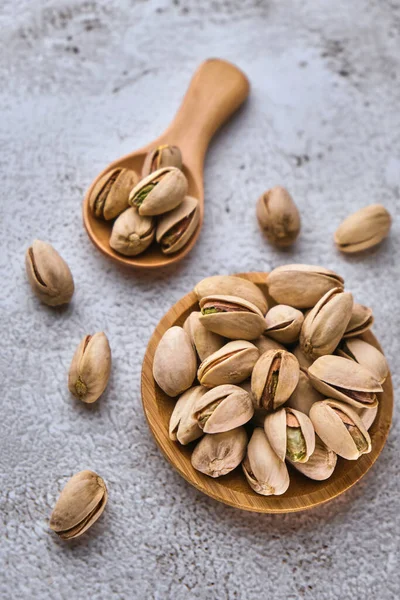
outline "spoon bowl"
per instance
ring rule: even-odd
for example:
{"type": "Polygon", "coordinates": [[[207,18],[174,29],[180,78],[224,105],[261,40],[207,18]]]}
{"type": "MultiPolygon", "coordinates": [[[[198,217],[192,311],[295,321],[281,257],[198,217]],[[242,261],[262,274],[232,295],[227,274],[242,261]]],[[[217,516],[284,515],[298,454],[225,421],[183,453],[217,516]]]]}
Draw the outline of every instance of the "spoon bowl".
{"type": "Polygon", "coordinates": [[[172,123],[162,135],[142,148],[115,161],[106,167],[92,183],[85,196],[83,203],[83,219],[86,230],[92,242],[101,252],[119,264],[135,268],[153,268],[162,267],[180,260],[193,248],[199,236],[204,216],[204,197],[203,170],[205,154],[212,137],[219,127],[235,112],[248,96],[249,90],[249,83],[245,75],[236,67],[229,62],[218,59],[208,59],[200,65],[193,77],[182,103],[172,123]],[[89,199],[96,182],[106,173],[117,167],[124,167],[134,170],[140,177],[145,157],[150,150],[162,144],[176,145],[180,148],[183,160],[183,171],[188,180],[188,194],[199,200],[200,216],[199,224],[194,234],[185,246],[176,253],[168,255],[163,254],[160,248],[155,242],[142,254],[132,257],[128,257],[115,252],[109,245],[112,226],[112,222],[98,219],[90,212],[89,199]]]}

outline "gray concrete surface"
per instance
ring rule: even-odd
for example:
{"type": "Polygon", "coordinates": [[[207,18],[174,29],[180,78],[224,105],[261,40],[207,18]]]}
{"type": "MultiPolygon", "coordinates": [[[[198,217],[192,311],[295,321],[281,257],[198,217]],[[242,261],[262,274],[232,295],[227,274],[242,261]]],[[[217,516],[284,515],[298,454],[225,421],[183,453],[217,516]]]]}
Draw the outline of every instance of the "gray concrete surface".
{"type": "Polygon", "coordinates": [[[166,310],[205,274],[266,269],[288,262],[321,263],[340,272],[358,301],[373,306],[376,318],[375,331],[388,355],[397,389],[399,385],[399,299],[400,51],[400,4],[392,0],[282,1],[274,0],[120,0],[2,0],[0,17],[1,271],[1,284],[0,597],[6,599],[241,599],[390,599],[399,597],[399,430],[397,414],[388,442],[377,464],[359,485],[335,501],[312,512],[283,516],[263,516],[236,511],[201,495],[178,476],[159,453],[142,414],[139,386],[141,361],[152,330],[166,310]],[[81,226],[81,199],[91,180],[106,163],[154,138],[169,123],[197,64],[209,55],[227,58],[242,67],[252,82],[251,100],[214,140],[205,165],[206,215],[203,233],[195,250],[181,265],[155,275],[121,272],[95,251],[81,226]],[[73,472],[90,467],[105,477],[111,493],[108,508],[89,534],[67,545],[48,531],[48,517],[61,488],[73,472]],[[97,405],[89,407],[73,402],[66,389],[66,375],[73,350],[83,334],[101,329],[108,333],[114,356],[113,375],[107,392],[97,405]],[[23,253],[34,237],[51,241],[67,260],[75,276],[76,292],[71,307],[56,311],[41,306],[32,295],[24,274],[23,253]],[[277,252],[262,239],[255,219],[254,204],[262,190],[280,182],[287,186],[300,207],[303,223],[301,238],[291,251],[277,252]],[[395,219],[390,239],[366,256],[347,259],[336,252],[331,237],[339,222],[350,212],[371,202],[384,202],[395,219]]]}

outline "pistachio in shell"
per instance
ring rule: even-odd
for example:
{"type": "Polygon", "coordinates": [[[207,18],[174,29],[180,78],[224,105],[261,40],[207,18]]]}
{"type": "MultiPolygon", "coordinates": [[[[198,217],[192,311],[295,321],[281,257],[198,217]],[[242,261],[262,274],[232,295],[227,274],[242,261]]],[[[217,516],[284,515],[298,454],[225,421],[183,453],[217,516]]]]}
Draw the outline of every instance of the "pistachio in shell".
{"type": "Polygon", "coordinates": [[[355,253],[369,249],[381,243],[388,235],[391,225],[391,216],[384,206],[380,204],[372,204],[361,209],[347,217],[341,224],[335,233],[334,238],[338,249],[345,253],[355,253]]]}
{"type": "Polygon", "coordinates": [[[242,463],[242,467],[247,481],[252,489],[257,493],[266,496],[283,494],[288,488],[290,483],[288,471],[284,461],[280,460],[272,448],[268,440],[264,431],[261,427],[256,427],[249,442],[246,456],[242,463]]]}
{"type": "Polygon", "coordinates": [[[374,408],[378,402],[376,393],[383,391],[381,385],[374,375],[367,369],[363,366],[355,362],[339,356],[333,355],[327,355],[319,358],[309,367],[308,372],[312,385],[326,397],[337,399],[359,408],[374,408]]]}
{"type": "Polygon", "coordinates": [[[143,164],[142,173],[142,178],[146,177],[151,173],[160,169],[160,168],[172,166],[182,170],[182,156],[179,147],[172,145],[165,144],[156,147],[147,153],[143,164]]]}
{"type": "Polygon", "coordinates": [[[297,470],[310,479],[318,481],[322,481],[328,479],[333,473],[337,463],[337,454],[328,448],[316,434],[315,439],[315,450],[306,463],[298,462],[292,462],[289,458],[288,460],[291,465],[297,470]]]}
{"type": "Polygon", "coordinates": [[[201,386],[195,386],[185,391],[179,398],[170,417],[169,428],[169,436],[171,440],[176,441],[183,445],[185,445],[199,438],[203,433],[197,422],[193,415],[193,407],[198,398],[205,394],[207,389],[201,386]]]}
{"type": "Polygon", "coordinates": [[[385,381],[389,373],[389,367],[385,357],[379,350],[367,342],[357,337],[352,337],[347,339],[343,339],[337,350],[338,355],[348,359],[352,360],[365,367],[374,375],[381,384],[385,381]]]}
{"type": "Polygon", "coordinates": [[[208,277],[202,280],[195,286],[194,290],[200,302],[204,297],[216,294],[220,295],[235,296],[243,299],[255,305],[260,310],[263,316],[267,311],[268,307],[266,298],[258,286],[244,277],[227,275],[218,275],[208,277]]]}
{"type": "Polygon", "coordinates": [[[180,394],[189,388],[192,384],[196,376],[197,362],[195,353],[189,337],[185,331],[180,326],[173,326],[166,331],[162,337],[155,351],[153,363],[153,375],[160,388],[169,396],[174,397],[180,394]]]}
{"type": "Polygon", "coordinates": [[[315,447],[315,435],[314,428],[308,416],[301,412],[288,407],[283,407],[267,415],[264,422],[264,429],[268,439],[274,451],[282,461],[287,458],[294,462],[307,462],[314,451],[315,447]]]}
{"type": "Polygon", "coordinates": [[[157,225],[156,238],[161,247],[163,254],[171,254],[176,252],[186,245],[198,227],[200,219],[200,208],[198,200],[191,196],[185,196],[181,204],[171,211],[161,216],[157,225]]]}
{"type": "Polygon", "coordinates": [[[320,299],[312,310],[308,314],[305,319],[301,330],[300,339],[300,346],[303,353],[310,358],[315,359],[326,354],[330,354],[335,350],[341,339],[344,333],[351,316],[353,304],[353,295],[347,292],[344,292],[342,288],[335,288],[330,290],[320,299]]]}
{"type": "Polygon", "coordinates": [[[136,207],[140,215],[145,216],[153,216],[162,214],[172,210],[181,204],[187,193],[188,185],[185,175],[180,170],[175,167],[164,167],[150,174],[139,182],[132,190],[129,196],[129,202],[131,206],[136,207]]]}
{"type": "Polygon", "coordinates": [[[285,346],[265,335],[260,336],[251,342],[259,349],[260,355],[269,350],[276,349],[286,350],[285,346]]]}
{"type": "Polygon", "coordinates": [[[314,359],[304,354],[300,346],[300,344],[297,344],[293,350],[292,351],[292,352],[296,357],[298,361],[300,366],[303,370],[307,371],[308,369],[314,361],[314,359]]]}
{"type": "Polygon", "coordinates": [[[128,256],[135,256],[145,251],[151,244],[155,236],[155,228],[154,219],[151,217],[140,216],[136,208],[131,207],[127,209],[118,217],[114,223],[110,239],[110,247],[119,253],[128,256]]]}
{"type": "Polygon", "coordinates": [[[193,311],[187,318],[183,326],[184,329],[187,333],[201,361],[205,360],[209,356],[221,348],[226,342],[224,338],[206,329],[200,320],[201,312],[197,311],[193,311]]]}
{"type": "Polygon", "coordinates": [[[357,413],[361,419],[363,423],[366,430],[368,431],[374,422],[378,412],[378,405],[375,406],[375,407],[371,409],[367,408],[359,409],[361,408],[355,408],[354,406],[354,409],[357,413]]]}
{"type": "Polygon", "coordinates": [[[299,379],[299,365],[297,360],[294,355],[285,350],[270,350],[260,356],[253,369],[251,380],[251,387],[256,408],[262,408],[270,411],[276,409],[288,400],[296,387],[299,379]]]}
{"type": "Polygon", "coordinates": [[[265,328],[265,322],[261,311],[253,304],[237,296],[232,296],[216,294],[204,297],[199,302],[202,315],[200,318],[201,323],[209,330],[222,336],[231,339],[241,339],[250,341],[259,337],[263,332],[265,328]]]}
{"type": "Polygon", "coordinates": [[[81,341],[74,354],[71,364],[68,377],[68,387],[71,393],[77,398],[86,403],[93,403],[101,396],[107,386],[111,370],[111,351],[108,339],[104,332],[98,332],[92,335],[86,335],[81,341]]]}
{"type": "Polygon", "coordinates": [[[259,197],[256,208],[256,213],[259,224],[268,241],[279,247],[287,247],[294,243],[300,231],[300,216],[297,207],[288,191],[283,186],[276,186],[265,192],[259,197]]]}
{"type": "Polygon", "coordinates": [[[70,539],[78,537],[91,527],[94,523],[101,515],[106,505],[108,498],[108,493],[104,480],[94,472],[89,470],[85,470],[78,473],[69,480],[62,491],[51,515],[50,522],[50,528],[63,539],[70,539]]]}
{"type": "Polygon", "coordinates": [[[131,190],[138,183],[138,177],[135,171],[125,168],[118,167],[109,171],[98,179],[91,192],[89,199],[89,205],[92,213],[99,219],[110,220],[115,218],[129,206],[129,195],[131,190]]]}
{"type": "Polygon", "coordinates": [[[359,336],[369,330],[373,324],[374,320],[372,309],[366,306],[354,302],[351,318],[347,326],[343,337],[347,338],[359,336]]]}
{"type": "Polygon", "coordinates": [[[344,281],[340,276],[333,271],[318,266],[303,264],[291,264],[281,266],[276,268],[268,274],[267,279],[268,291],[272,298],[279,304],[286,304],[296,308],[311,308],[330,290],[338,287],[343,288],[344,281]]]}
{"type": "Polygon", "coordinates": [[[244,390],[236,385],[224,384],[213,388],[197,398],[193,406],[193,414],[198,423],[199,427],[206,433],[218,433],[234,429],[248,422],[253,417],[254,409],[250,395],[244,390]]]}
{"type": "Polygon", "coordinates": [[[310,418],[317,434],[326,445],[330,449],[340,456],[348,460],[356,460],[363,454],[371,452],[371,439],[361,419],[353,408],[348,405],[348,404],[331,399],[327,399],[323,401],[315,403],[310,410],[310,418]]]}
{"type": "Polygon", "coordinates": [[[259,356],[259,351],[254,345],[247,341],[243,340],[236,340],[227,343],[220,349],[209,356],[200,364],[197,375],[200,384],[210,388],[225,384],[237,384],[246,380],[250,375],[259,356]]]}
{"type": "Polygon", "coordinates": [[[265,317],[265,335],[283,344],[290,344],[295,342],[298,340],[304,319],[303,313],[299,310],[287,305],[280,304],[271,308],[267,313],[265,317]]]}
{"type": "Polygon", "coordinates": [[[67,264],[55,249],[48,243],[39,240],[35,240],[27,250],[25,258],[25,263],[27,275],[32,289],[36,296],[44,303],[50,306],[58,306],[64,304],[69,303],[74,292],[74,284],[71,272],[67,264]]]}
{"type": "Polygon", "coordinates": [[[308,416],[311,407],[315,402],[323,400],[325,397],[314,388],[306,371],[300,368],[298,384],[286,404],[286,406],[302,412],[308,416]]]}
{"type": "Polygon", "coordinates": [[[211,477],[216,478],[225,475],[235,469],[242,461],[246,453],[247,441],[247,435],[244,427],[238,427],[229,431],[212,434],[206,434],[200,441],[195,448],[192,454],[191,459],[192,466],[197,470],[211,477]]]}

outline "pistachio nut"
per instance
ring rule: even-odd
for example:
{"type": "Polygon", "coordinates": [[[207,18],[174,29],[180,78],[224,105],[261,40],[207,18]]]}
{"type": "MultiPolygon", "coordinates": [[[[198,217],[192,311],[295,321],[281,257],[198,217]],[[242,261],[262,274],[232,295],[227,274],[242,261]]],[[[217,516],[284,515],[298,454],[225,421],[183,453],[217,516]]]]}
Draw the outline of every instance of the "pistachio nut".
{"type": "Polygon", "coordinates": [[[196,386],[185,391],[179,398],[174,408],[170,418],[169,427],[169,436],[171,440],[176,441],[183,445],[185,445],[199,438],[203,433],[196,420],[193,415],[193,407],[197,399],[206,393],[207,389],[201,386],[196,386]]]}
{"type": "Polygon", "coordinates": [[[351,337],[353,338],[343,339],[337,350],[338,355],[348,359],[352,360],[365,367],[372,373],[381,384],[386,380],[389,372],[389,367],[385,357],[379,350],[367,342],[357,337],[351,337]]]}
{"type": "Polygon", "coordinates": [[[185,196],[181,204],[171,211],[162,216],[159,220],[157,227],[156,238],[161,247],[163,253],[170,254],[178,251],[188,242],[196,230],[200,220],[200,208],[198,200],[191,196],[185,196]]]}
{"type": "Polygon", "coordinates": [[[309,415],[310,408],[315,402],[323,400],[325,397],[314,388],[306,371],[300,368],[299,379],[297,386],[287,402],[286,405],[307,415],[309,415]]]}
{"type": "Polygon", "coordinates": [[[205,360],[209,356],[221,348],[225,343],[224,338],[206,329],[200,321],[201,312],[197,311],[193,311],[187,318],[184,323],[183,328],[187,333],[201,361],[205,360]]]}
{"type": "Polygon", "coordinates": [[[287,305],[280,304],[271,308],[267,313],[265,317],[265,323],[266,325],[265,334],[275,340],[283,344],[290,344],[295,342],[298,340],[304,319],[303,313],[299,310],[287,305]]]}
{"type": "Polygon", "coordinates": [[[356,460],[363,454],[371,452],[371,439],[362,421],[354,409],[345,403],[330,399],[326,399],[313,405],[310,411],[310,417],[317,434],[326,445],[330,449],[340,456],[348,460],[356,460]]]}
{"type": "Polygon", "coordinates": [[[38,298],[44,303],[50,306],[56,306],[68,303],[71,299],[74,292],[74,284],[71,272],[67,264],[53,247],[50,244],[36,239],[26,252],[25,261],[27,276],[33,291],[38,298]]]}
{"type": "Polygon", "coordinates": [[[378,403],[376,393],[382,391],[382,387],[374,375],[365,367],[343,357],[327,355],[319,358],[309,367],[308,374],[313,386],[326,397],[337,399],[359,408],[374,408],[378,403]]]}
{"type": "Polygon", "coordinates": [[[352,337],[360,335],[364,333],[370,329],[374,321],[373,313],[371,308],[355,303],[353,306],[352,314],[343,337],[347,338],[352,337]]]}
{"type": "Polygon", "coordinates": [[[226,384],[217,386],[197,398],[193,406],[193,414],[198,423],[199,427],[206,433],[217,433],[231,430],[245,424],[252,418],[254,411],[252,401],[250,395],[243,389],[235,385],[226,384]]]}
{"type": "Polygon", "coordinates": [[[144,252],[153,241],[155,234],[155,228],[154,219],[151,217],[140,216],[136,208],[131,207],[127,209],[118,217],[114,223],[109,243],[112,248],[121,254],[128,256],[134,256],[144,252]]]}
{"type": "Polygon", "coordinates": [[[146,177],[151,173],[160,169],[160,168],[172,166],[182,170],[182,156],[179,147],[173,145],[169,145],[161,145],[148,152],[143,163],[142,178],[146,177]]]}
{"type": "Polygon", "coordinates": [[[300,367],[306,371],[311,365],[314,361],[314,359],[307,356],[303,353],[299,343],[292,351],[292,352],[296,357],[299,363],[300,367]]]}
{"type": "Polygon", "coordinates": [[[328,479],[332,474],[336,466],[337,460],[337,454],[328,448],[316,434],[315,439],[315,450],[306,463],[297,462],[293,462],[289,459],[289,463],[305,476],[313,480],[320,481],[328,479]]]}
{"type": "Polygon", "coordinates": [[[314,451],[315,447],[315,435],[314,428],[308,416],[301,412],[291,408],[284,407],[267,415],[264,422],[264,429],[269,442],[271,446],[280,459],[283,461],[287,458],[294,462],[307,462],[314,451]]]}
{"type": "Polygon", "coordinates": [[[345,292],[340,288],[336,288],[328,291],[319,301],[306,317],[300,335],[300,346],[303,353],[307,356],[314,359],[327,354],[331,354],[335,350],[341,339],[344,333],[351,316],[353,304],[353,297],[351,293],[345,292]]]}
{"type": "Polygon", "coordinates": [[[199,301],[205,297],[216,294],[221,295],[235,296],[243,299],[255,305],[260,310],[263,316],[267,311],[268,307],[266,298],[259,287],[252,282],[239,276],[221,275],[207,277],[202,280],[195,286],[194,290],[199,301]]]}
{"type": "Polygon", "coordinates": [[[204,297],[199,302],[202,315],[200,318],[201,323],[209,330],[222,336],[231,339],[235,339],[252,340],[258,338],[263,332],[265,328],[265,322],[261,311],[253,304],[237,296],[221,295],[217,294],[204,297]]]}
{"type": "Polygon", "coordinates": [[[378,409],[378,405],[375,406],[375,407],[371,409],[365,408],[359,409],[361,408],[355,408],[355,410],[361,419],[363,423],[366,430],[368,431],[374,422],[377,415],[378,409]]]}
{"type": "Polygon", "coordinates": [[[237,384],[246,380],[250,375],[259,356],[259,351],[254,345],[244,340],[230,341],[217,351],[210,355],[200,364],[197,375],[200,384],[206,387],[213,387],[225,384],[237,384]]]}
{"type": "Polygon", "coordinates": [[[343,288],[344,280],[333,271],[317,266],[301,264],[290,264],[278,267],[271,271],[267,277],[267,282],[269,293],[274,300],[278,303],[287,304],[296,308],[311,308],[330,290],[338,287],[343,288]]]}
{"type": "Polygon", "coordinates": [[[243,472],[251,488],[259,494],[267,496],[272,495],[281,495],[288,489],[290,481],[288,471],[285,462],[281,461],[272,448],[262,428],[256,427],[249,442],[246,456],[242,463],[243,472]]]}
{"type": "Polygon", "coordinates": [[[136,207],[140,215],[145,216],[150,216],[159,215],[169,211],[180,205],[187,193],[188,185],[185,175],[180,170],[175,167],[164,167],[150,174],[139,182],[131,191],[129,197],[129,201],[130,205],[136,207]]]}
{"type": "Polygon", "coordinates": [[[155,351],[153,363],[153,376],[160,388],[169,396],[174,397],[180,394],[189,388],[192,384],[196,376],[197,362],[196,355],[188,335],[180,326],[173,326],[166,331],[162,337],[155,351]]]}
{"type": "Polygon", "coordinates": [[[89,197],[89,205],[92,213],[98,218],[108,220],[114,219],[130,205],[128,201],[130,192],[138,181],[138,177],[135,171],[128,169],[119,167],[109,171],[97,180],[89,197]]]}
{"type": "Polygon", "coordinates": [[[260,337],[251,342],[259,349],[260,355],[267,351],[273,349],[278,349],[285,350],[285,348],[282,344],[265,335],[261,335],[260,337]]]}
{"type": "Polygon", "coordinates": [[[101,515],[106,505],[108,498],[108,493],[104,480],[94,472],[89,470],[85,470],[78,473],[69,480],[62,491],[51,515],[50,522],[50,528],[58,534],[63,539],[70,539],[78,537],[84,533],[101,515]]]}
{"type": "Polygon", "coordinates": [[[101,396],[107,385],[111,370],[111,351],[107,337],[103,332],[98,332],[93,335],[86,335],[79,344],[74,354],[71,364],[68,377],[68,387],[71,393],[77,398],[86,403],[93,403],[101,396]]]}
{"type": "Polygon", "coordinates": [[[388,235],[391,225],[391,216],[384,206],[377,204],[372,204],[361,209],[347,217],[340,225],[335,234],[334,239],[340,251],[347,253],[353,253],[365,250],[373,247],[380,243],[388,235]]]}
{"type": "Polygon", "coordinates": [[[263,408],[269,411],[274,410],[287,401],[295,389],[299,379],[299,365],[297,360],[293,354],[285,350],[270,350],[260,356],[253,369],[251,380],[252,393],[256,408],[263,408]]]}
{"type": "Polygon", "coordinates": [[[286,247],[292,244],[296,239],[300,230],[300,217],[299,212],[291,196],[287,190],[280,186],[276,186],[262,194],[258,200],[256,210],[257,218],[260,226],[267,238],[271,243],[279,247],[286,247]]]}
{"type": "Polygon", "coordinates": [[[235,469],[242,461],[246,453],[247,441],[247,435],[244,427],[238,427],[229,431],[212,434],[207,434],[202,438],[193,451],[191,459],[192,466],[197,470],[211,477],[215,478],[225,475],[235,469]]]}

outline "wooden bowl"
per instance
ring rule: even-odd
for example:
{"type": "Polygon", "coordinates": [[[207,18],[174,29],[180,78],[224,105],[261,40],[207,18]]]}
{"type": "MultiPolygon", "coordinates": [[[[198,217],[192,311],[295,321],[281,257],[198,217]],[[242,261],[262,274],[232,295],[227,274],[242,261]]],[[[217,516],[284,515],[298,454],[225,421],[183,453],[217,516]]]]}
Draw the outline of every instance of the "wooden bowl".
{"type": "MultiPolygon", "coordinates": [[[[356,461],[349,461],[339,458],[333,475],[327,480],[321,482],[310,480],[289,466],[290,474],[290,487],[283,495],[265,497],[257,494],[248,486],[240,467],[220,478],[213,479],[195,470],[190,463],[191,454],[196,442],[184,447],[170,440],[168,434],[169,419],[177,400],[167,396],[157,385],[152,374],[152,369],[155,350],[162,336],[168,328],[174,325],[182,325],[189,314],[194,310],[199,310],[196,294],[192,291],[177,302],[159,322],[149,342],[143,362],[141,383],[143,408],[149,425],[156,441],[166,458],[187,481],[199,490],[217,500],[237,508],[262,513],[282,513],[299,511],[312,508],[330,500],[343,493],[363,477],[377,459],[383,448],[391,425],[393,406],[393,391],[390,373],[384,384],[376,419],[370,430],[372,445],[371,453],[363,455],[356,461]]],[[[268,298],[266,279],[266,273],[246,273],[241,275],[258,285],[268,298]]],[[[362,337],[381,350],[376,338],[370,332],[362,337]]]]}

